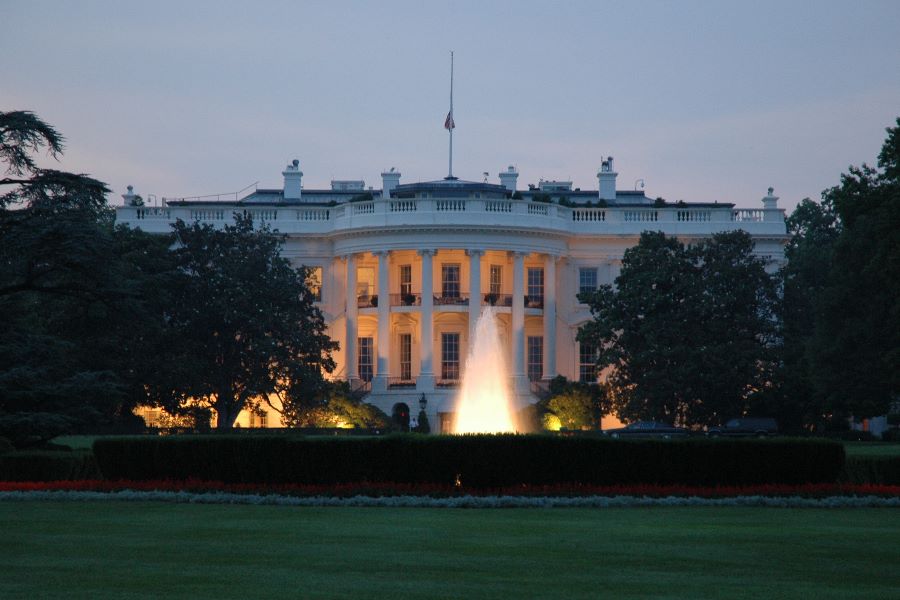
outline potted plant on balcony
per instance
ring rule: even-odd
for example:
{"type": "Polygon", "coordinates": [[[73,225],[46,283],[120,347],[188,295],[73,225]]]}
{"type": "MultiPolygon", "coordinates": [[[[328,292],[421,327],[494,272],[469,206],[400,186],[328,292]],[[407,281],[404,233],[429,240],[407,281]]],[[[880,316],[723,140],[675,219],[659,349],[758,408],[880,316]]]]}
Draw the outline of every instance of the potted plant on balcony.
{"type": "Polygon", "coordinates": [[[372,295],[369,300],[370,306],[375,307],[379,306],[378,305],[378,296],[376,295],[372,295]]]}
{"type": "Polygon", "coordinates": [[[402,300],[403,304],[407,306],[411,306],[415,304],[416,298],[414,294],[410,293],[402,295],[402,300]]]}
{"type": "Polygon", "coordinates": [[[494,307],[496,303],[499,298],[499,295],[495,293],[487,293],[484,298],[485,302],[494,307]]]}

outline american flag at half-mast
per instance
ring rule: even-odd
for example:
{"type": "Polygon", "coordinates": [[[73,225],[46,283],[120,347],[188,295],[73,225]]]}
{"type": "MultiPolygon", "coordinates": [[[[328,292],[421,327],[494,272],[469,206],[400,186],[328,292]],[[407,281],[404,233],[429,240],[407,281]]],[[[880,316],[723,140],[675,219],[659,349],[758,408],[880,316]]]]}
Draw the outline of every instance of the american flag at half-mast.
{"type": "Polygon", "coordinates": [[[452,109],[446,117],[444,125],[445,129],[449,130],[455,128],[455,123],[453,119],[452,109]]]}

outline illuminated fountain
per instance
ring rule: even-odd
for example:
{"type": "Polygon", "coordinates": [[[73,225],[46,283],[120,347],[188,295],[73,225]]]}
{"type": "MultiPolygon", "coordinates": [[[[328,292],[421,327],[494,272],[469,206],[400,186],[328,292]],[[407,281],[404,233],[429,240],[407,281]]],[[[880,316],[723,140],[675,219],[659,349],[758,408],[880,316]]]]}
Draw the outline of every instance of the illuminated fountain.
{"type": "Polygon", "coordinates": [[[462,385],[456,408],[455,433],[490,433],[515,431],[515,406],[508,388],[510,378],[506,368],[495,315],[491,307],[485,307],[477,321],[474,336],[467,359],[462,385]]]}

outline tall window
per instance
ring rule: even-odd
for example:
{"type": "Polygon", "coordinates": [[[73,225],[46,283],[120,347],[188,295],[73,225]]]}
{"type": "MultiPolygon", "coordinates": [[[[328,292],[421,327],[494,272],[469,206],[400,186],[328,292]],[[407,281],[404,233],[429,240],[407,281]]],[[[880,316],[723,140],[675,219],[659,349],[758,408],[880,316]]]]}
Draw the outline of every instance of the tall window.
{"type": "Polygon", "coordinates": [[[542,303],[544,294],[544,271],[542,267],[529,267],[527,270],[527,295],[529,298],[529,304],[542,303]]]}
{"type": "Polygon", "coordinates": [[[597,268],[579,268],[579,293],[590,293],[596,291],[597,287],[597,268]]]}
{"type": "Polygon", "coordinates": [[[376,293],[375,278],[375,270],[370,267],[358,267],[357,272],[357,297],[362,298],[367,298],[376,293]]]}
{"type": "Polygon", "coordinates": [[[400,293],[402,297],[412,294],[412,270],[411,265],[400,265],[400,293]]]}
{"type": "Polygon", "coordinates": [[[537,381],[541,379],[543,375],[543,336],[527,336],[527,373],[530,381],[537,381]]]}
{"type": "Polygon", "coordinates": [[[441,348],[442,352],[441,357],[441,376],[443,380],[455,381],[459,379],[459,347],[460,333],[442,333],[441,340],[441,348]]]}
{"type": "Polygon", "coordinates": [[[307,271],[307,275],[306,284],[312,294],[314,301],[321,302],[322,298],[322,283],[323,269],[320,265],[319,267],[306,267],[307,271]]]}
{"type": "Polygon", "coordinates": [[[594,346],[582,342],[579,346],[579,382],[594,383],[597,379],[597,369],[596,364],[597,354],[597,350],[594,346]]]}
{"type": "Polygon", "coordinates": [[[502,265],[490,265],[490,294],[500,295],[502,288],[502,265]]]}
{"type": "Polygon", "coordinates": [[[442,297],[447,298],[458,298],[460,294],[460,264],[442,264],[442,297]]]}
{"type": "Polygon", "coordinates": [[[367,382],[371,381],[373,377],[373,337],[358,337],[358,366],[360,379],[367,382]]]}
{"type": "Polygon", "coordinates": [[[400,344],[400,376],[402,381],[408,381],[412,379],[411,372],[411,338],[412,338],[411,334],[400,334],[399,340],[400,344]]]}

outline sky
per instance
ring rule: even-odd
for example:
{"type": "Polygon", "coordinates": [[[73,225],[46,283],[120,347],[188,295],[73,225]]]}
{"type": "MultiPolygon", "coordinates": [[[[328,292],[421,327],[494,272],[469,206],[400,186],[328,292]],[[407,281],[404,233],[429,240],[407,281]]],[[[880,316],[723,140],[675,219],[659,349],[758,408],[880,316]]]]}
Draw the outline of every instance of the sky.
{"type": "Polygon", "coordinates": [[[59,2],[0,0],[0,110],[32,110],[67,137],[66,153],[54,168],[87,173],[109,183],[115,205],[129,183],[142,195],[185,196],[234,192],[257,182],[260,187],[282,187],[281,169],[294,158],[300,159],[306,188],[328,188],[332,179],[362,179],[380,189],[380,171],[396,166],[404,183],[441,178],[447,174],[447,131],[442,127],[449,107],[449,53],[455,51],[454,110],[454,176],[477,181],[515,164],[520,188],[543,179],[570,180],[583,189],[597,189],[596,173],[603,156],[614,155],[619,189],[634,189],[641,178],[650,197],[757,207],[770,185],[789,211],[804,197],[818,198],[851,165],[874,164],[888,127],[900,116],[900,1],[718,2],[421,2],[212,2],[178,1],[59,2]]]}

